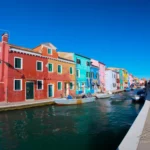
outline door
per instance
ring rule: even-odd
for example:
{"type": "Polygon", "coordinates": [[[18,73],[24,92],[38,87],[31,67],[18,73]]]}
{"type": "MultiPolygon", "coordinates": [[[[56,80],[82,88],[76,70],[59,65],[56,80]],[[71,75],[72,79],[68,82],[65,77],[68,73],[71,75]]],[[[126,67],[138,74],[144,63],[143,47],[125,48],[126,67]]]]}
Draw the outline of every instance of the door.
{"type": "Polygon", "coordinates": [[[51,84],[52,85],[48,85],[48,97],[53,97],[53,85],[51,84]]]}
{"type": "Polygon", "coordinates": [[[34,99],[34,83],[32,82],[26,82],[26,99],[34,99]]]}
{"type": "Polygon", "coordinates": [[[69,83],[65,83],[65,96],[68,96],[69,94],[69,83]]]}

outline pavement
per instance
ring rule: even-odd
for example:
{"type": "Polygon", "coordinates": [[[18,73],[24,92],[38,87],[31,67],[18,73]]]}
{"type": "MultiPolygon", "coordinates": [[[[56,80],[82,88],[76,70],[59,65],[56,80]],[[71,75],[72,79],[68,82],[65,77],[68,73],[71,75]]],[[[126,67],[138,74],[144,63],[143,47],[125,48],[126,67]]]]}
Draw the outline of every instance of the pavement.
{"type": "MultiPolygon", "coordinates": [[[[149,109],[146,120],[144,126],[142,133],[140,137],[139,143],[137,149],[138,150],[150,150],[150,107],[149,109]]],[[[150,101],[150,87],[147,87],[147,99],[146,97],[147,101],[150,101]]]]}

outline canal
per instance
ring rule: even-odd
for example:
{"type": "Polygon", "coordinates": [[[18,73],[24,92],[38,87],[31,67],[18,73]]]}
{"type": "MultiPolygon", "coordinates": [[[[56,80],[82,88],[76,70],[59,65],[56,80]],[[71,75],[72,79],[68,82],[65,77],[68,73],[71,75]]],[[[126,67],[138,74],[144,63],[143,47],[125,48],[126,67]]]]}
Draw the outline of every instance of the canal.
{"type": "Polygon", "coordinates": [[[82,105],[67,106],[63,107],[59,106],[48,106],[15,111],[1,112],[0,115],[0,150],[48,150],[46,149],[55,150],[111,150],[115,150],[120,143],[127,132],[131,126],[136,117],[142,108],[143,104],[133,104],[129,97],[128,98],[128,93],[117,94],[113,99],[100,99],[95,102],[90,103],[82,105]]]}

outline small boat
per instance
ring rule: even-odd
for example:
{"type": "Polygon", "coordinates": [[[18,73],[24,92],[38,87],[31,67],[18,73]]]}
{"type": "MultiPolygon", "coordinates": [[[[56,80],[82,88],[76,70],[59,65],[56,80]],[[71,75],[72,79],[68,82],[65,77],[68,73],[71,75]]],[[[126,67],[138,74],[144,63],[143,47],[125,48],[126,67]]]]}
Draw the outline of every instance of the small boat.
{"type": "Polygon", "coordinates": [[[110,92],[108,93],[97,93],[96,92],[95,97],[101,99],[109,98],[114,95],[110,92]]]}
{"type": "Polygon", "coordinates": [[[60,98],[56,98],[54,99],[54,103],[57,105],[73,105],[78,104],[76,105],[80,104],[87,103],[95,101],[95,97],[89,97],[85,98],[74,99],[60,98]]]}
{"type": "Polygon", "coordinates": [[[125,91],[127,92],[131,91],[131,88],[126,88],[125,91]]]}

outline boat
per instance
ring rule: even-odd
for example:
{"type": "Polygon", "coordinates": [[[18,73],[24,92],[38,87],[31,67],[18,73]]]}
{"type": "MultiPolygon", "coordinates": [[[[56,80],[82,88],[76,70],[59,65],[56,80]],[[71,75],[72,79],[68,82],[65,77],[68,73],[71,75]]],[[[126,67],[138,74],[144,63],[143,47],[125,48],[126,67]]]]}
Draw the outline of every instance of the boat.
{"type": "Polygon", "coordinates": [[[134,102],[141,102],[145,101],[146,95],[146,94],[145,90],[141,89],[143,90],[138,90],[135,94],[131,96],[131,98],[133,101],[134,102]]]}
{"type": "Polygon", "coordinates": [[[109,98],[113,95],[111,94],[95,94],[95,97],[100,99],[109,98]]]}
{"type": "Polygon", "coordinates": [[[125,88],[125,92],[127,92],[131,91],[131,88],[125,88]]]}
{"type": "Polygon", "coordinates": [[[97,93],[96,92],[95,97],[101,99],[109,98],[114,95],[111,93],[113,92],[109,92],[107,93],[97,93]]]}
{"type": "Polygon", "coordinates": [[[87,103],[95,101],[96,98],[94,97],[88,97],[86,98],[73,99],[61,98],[56,98],[54,99],[54,103],[57,105],[73,105],[78,104],[76,105],[80,104],[87,103]]]}

